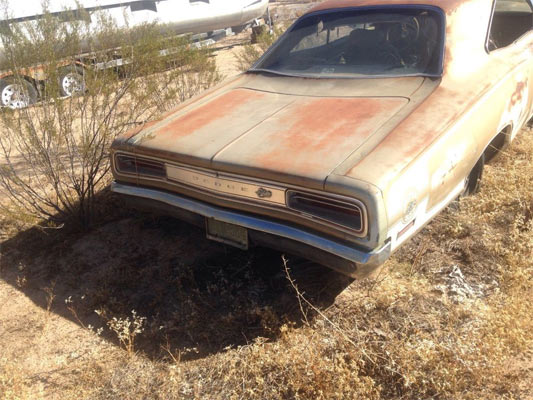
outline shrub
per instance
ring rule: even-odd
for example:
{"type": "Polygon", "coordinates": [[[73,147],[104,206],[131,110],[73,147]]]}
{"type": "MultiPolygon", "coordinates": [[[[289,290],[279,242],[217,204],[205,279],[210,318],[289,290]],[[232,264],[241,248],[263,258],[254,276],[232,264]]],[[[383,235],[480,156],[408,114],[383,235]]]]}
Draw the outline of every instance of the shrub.
{"type": "Polygon", "coordinates": [[[19,218],[47,218],[55,225],[73,217],[84,227],[90,225],[95,208],[95,194],[109,183],[108,148],[115,137],[156,117],[180,102],[211,86],[219,79],[213,61],[206,50],[190,46],[184,37],[167,37],[159,26],[150,24],[130,29],[120,29],[115,21],[101,13],[96,30],[83,18],[72,18],[68,23],[49,15],[37,21],[15,24],[9,32],[3,31],[1,39],[5,50],[1,68],[11,76],[0,80],[0,92],[5,96],[11,95],[11,102],[0,111],[0,189],[9,200],[9,205],[3,204],[3,211],[19,218]]]}
{"type": "Polygon", "coordinates": [[[271,32],[267,29],[263,29],[260,33],[255,36],[254,44],[250,43],[245,44],[241,50],[234,55],[236,56],[239,70],[244,71],[248,70],[268,49],[281,35],[287,27],[283,25],[277,27],[271,32]]]}

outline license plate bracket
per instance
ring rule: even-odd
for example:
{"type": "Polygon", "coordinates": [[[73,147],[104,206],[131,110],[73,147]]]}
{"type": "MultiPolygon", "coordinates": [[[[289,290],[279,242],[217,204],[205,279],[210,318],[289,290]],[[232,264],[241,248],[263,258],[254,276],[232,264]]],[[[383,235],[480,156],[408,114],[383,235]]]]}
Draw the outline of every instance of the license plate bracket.
{"type": "Polygon", "coordinates": [[[246,228],[236,225],[228,223],[211,218],[206,218],[206,234],[207,238],[216,241],[230,245],[244,250],[248,250],[249,244],[248,235],[248,231],[246,228]]]}

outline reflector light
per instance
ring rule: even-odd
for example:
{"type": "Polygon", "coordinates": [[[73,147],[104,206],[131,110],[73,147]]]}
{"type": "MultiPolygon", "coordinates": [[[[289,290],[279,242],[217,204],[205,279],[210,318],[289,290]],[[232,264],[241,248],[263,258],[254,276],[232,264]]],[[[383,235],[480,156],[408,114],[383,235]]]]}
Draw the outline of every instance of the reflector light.
{"type": "Polygon", "coordinates": [[[348,228],[357,232],[362,232],[364,229],[363,219],[361,207],[356,204],[332,198],[324,197],[305,193],[293,192],[288,193],[287,201],[289,208],[293,209],[348,228]]]}
{"type": "Polygon", "coordinates": [[[163,163],[147,159],[126,155],[115,155],[115,168],[119,173],[134,174],[141,176],[158,177],[166,177],[166,169],[163,163]]]}

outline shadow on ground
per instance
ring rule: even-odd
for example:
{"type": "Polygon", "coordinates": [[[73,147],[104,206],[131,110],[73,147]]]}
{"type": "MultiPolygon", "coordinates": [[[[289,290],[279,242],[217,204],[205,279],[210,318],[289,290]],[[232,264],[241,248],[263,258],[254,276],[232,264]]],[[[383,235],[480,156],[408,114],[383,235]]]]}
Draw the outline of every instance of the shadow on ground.
{"type": "MultiPolygon", "coordinates": [[[[245,252],[207,240],[202,230],[171,218],[151,216],[121,209],[122,204],[111,195],[105,194],[114,212],[105,216],[91,231],[84,233],[32,228],[1,244],[2,255],[1,278],[24,293],[41,307],[48,308],[53,295],[50,310],[83,326],[103,327],[103,337],[117,344],[117,335],[107,327],[109,319],[131,317],[132,309],[146,319],[143,332],[136,340],[136,349],[155,359],[164,357],[168,349],[189,359],[201,358],[233,346],[247,344],[258,338],[277,339],[283,325],[301,325],[302,312],[294,289],[287,279],[281,253],[267,249],[255,248],[245,252]]],[[[302,260],[289,258],[290,273],[302,293],[319,308],[329,307],[339,293],[350,284],[351,280],[325,268],[302,260]]]]}

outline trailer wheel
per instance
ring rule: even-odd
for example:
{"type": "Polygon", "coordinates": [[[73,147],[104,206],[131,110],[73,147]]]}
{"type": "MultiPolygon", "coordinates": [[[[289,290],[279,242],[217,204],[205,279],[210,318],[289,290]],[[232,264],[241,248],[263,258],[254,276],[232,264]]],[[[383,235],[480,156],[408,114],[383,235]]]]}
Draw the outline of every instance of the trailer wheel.
{"type": "Polygon", "coordinates": [[[3,107],[8,107],[12,109],[22,109],[37,102],[38,95],[36,89],[33,84],[23,78],[8,77],[6,78],[0,79],[0,102],[3,107]]]}
{"type": "Polygon", "coordinates": [[[83,68],[76,66],[69,67],[63,68],[59,71],[59,83],[61,95],[69,97],[77,95],[82,94],[86,91],[84,72],[83,68]]]}

